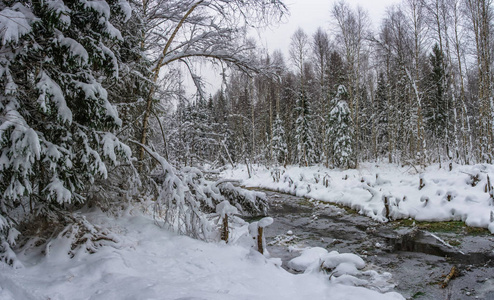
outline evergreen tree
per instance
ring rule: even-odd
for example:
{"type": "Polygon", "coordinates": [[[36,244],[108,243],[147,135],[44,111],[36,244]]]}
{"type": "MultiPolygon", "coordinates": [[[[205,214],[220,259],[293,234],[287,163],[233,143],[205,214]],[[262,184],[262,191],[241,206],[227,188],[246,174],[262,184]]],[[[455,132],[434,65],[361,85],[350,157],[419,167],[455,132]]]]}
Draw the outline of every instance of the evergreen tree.
{"type": "Polygon", "coordinates": [[[375,95],[374,104],[374,117],[375,127],[376,133],[377,155],[382,155],[386,153],[388,149],[388,108],[387,83],[385,77],[383,73],[379,73],[378,77],[377,88],[375,95]]]}
{"type": "Polygon", "coordinates": [[[233,133],[228,123],[229,105],[222,88],[214,97],[214,105],[213,112],[215,127],[215,132],[219,135],[221,144],[220,147],[221,149],[219,154],[225,164],[230,163],[233,165],[235,161],[235,157],[234,140],[233,133]]]}
{"type": "Polygon", "coordinates": [[[231,132],[226,121],[226,116],[215,116],[216,107],[214,98],[210,97],[208,101],[199,99],[197,103],[191,104],[186,106],[180,104],[173,116],[174,121],[170,124],[171,130],[170,142],[173,147],[172,153],[175,160],[179,159],[183,165],[189,166],[206,163],[211,164],[218,162],[225,163],[231,163],[233,159],[231,151],[231,132]]]}
{"type": "Polygon", "coordinates": [[[120,77],[119,69],[121,60],[122,34],[113,24],[117,18],[122,22],[130,19],[130,5],[125,1],[110,0],[94,2],[66,1],[3,1],[0,24],[8,27],[0,32],[1,47],[0,56],[0,118],[0,244],[9,227],[27,220],[31,216],[40,215],[49,220],[57,218],[78,204],[86,201],[88,188],[99,178],[108,177],[108,164],[117,165],[119,156],[130,157],[130,149],[119,141],[112,132],[123,124],[116,109],[110,102],[106,86],[119,81],[120,77]]]}
{"type": "Polygon", "coordinates": [[[448,104],[445,91],[444,80],[445,76],[444,55],[440,50],[438,44],[436,43],[433,48],[432,52],[429,57],[429,61],[431,70],[426,79],[428,92],[425,98],[425,105],[424,112],[427,131],[437,139],[443,139],[447,128],[448,104]]]}
{"type": "Polygon", "coordinates": [[[282,164],[286,162],[287,150],[287,146],[285,136],[285,132],[283,126],[283,122],[280,118],[278,114],[277,114],[275,119],[273,123],[272,134],[272,141],[273,157],[276,162],[282,164]]]}
{"type": "Polygon", "coordinates": [[[346,74],[347,70],[345,69],[345,65],[340,55],[337,51],[332,51],[329,56],[327,69],[326,69],[328,81],[328,86],[330,90],[337,89],[339,85],[343,84],[345,81],[347,76],[346,74]]]}
{"type": "Polygon", "coordinates": [[[178,101],[176,110],[171,117],[170,117],[166,126],[167,128],[169,139],[169,158],[170,162],[174,165],[185,165],[188,158],[186,151],[186,138],[183,125],[187,108],[184,101],[178,101]]]}
{"type": "Polygon", "coordinates": [[[330,112],[328,118],[328,127],[327,132],[328,138],[332,152],[332,159],[335,166],[342,168],[350,168],[352,160],[352,144],[351,146],[353,131],[349,107],[345,99],[347,93],[346,88],[342,85],[340,85],[335,96],[332,100],[334,107],[330,112]]]}
{"type": "Polygon", "coordinates": [[[213,110],[213,101],[211,96],[208,101],[200,99],[193,109],[194,121],[195,144],[193,146],[195,152],[198,159],[204,162],[209,163],[214,161],[219,150],[219,146],[218,135],[215,130],[217,127],[214,121],[213,110]]]}
{"type": "Polygon", "coordinates": [[[214,112],[214,118],[216,123],[222,124],[222,126],[226,126],[228,113],[228,103],[224,94],[223,89],[222,89],[215,95],[214,112]]]}
{"type": "Polygon", "coordinates": [[[297,117],[295,124],[295,131],[296,135],[295,137],[297,144],[297,159],[298,163],[302,166],[308,166],[316,161],[316,156],[314,151],[314,147],[312,127],[312,115],[308,98],[305,89],[302,87],[299,92],[298,99],[297,97],[295,110],[297,117]]]}
{"type": "Polygon", "coordinates": [[[238,96],[231,115],[231,119],[234,135],[234,152],[238,160],[242,160],[246,158],[252,158],[254,151],[253,145],[252,124],[251,118],[253,105],[253,98],[248,88],[248,84],[244,81],[242,90],[238,96]]]}

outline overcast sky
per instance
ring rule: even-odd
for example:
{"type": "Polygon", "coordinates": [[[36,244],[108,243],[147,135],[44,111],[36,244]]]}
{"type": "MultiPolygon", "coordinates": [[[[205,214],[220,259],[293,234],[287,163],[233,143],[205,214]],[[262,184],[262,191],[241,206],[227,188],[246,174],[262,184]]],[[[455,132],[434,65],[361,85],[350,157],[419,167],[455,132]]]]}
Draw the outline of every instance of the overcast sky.
{"type": "MultiPolygon", "coordinates": [[[[290,42],[290,38],[297,28],[301,27],[310,37],[319,26],[328,31],[331,27],[331,8],[337,0],[286,0],[285,2],[288,6],[290,11],[290,15],[285,23],[266,30],[261,34],[260,38],[262,46],[267,46],[271,53],[274,49],[280,49],[286,54],[288,50],[290,42]]],[[[372,22],[373,28],[377,28],[381,20],[384,16],[387,7],[393,4],[397,4],[401,0],[345,0],[353,8],[360,6],[369,13],[372,22]]]]}
{"type": "MultiPolygon", "coordinates": [[[[258,33],[252,33],[259,41],[260,48],[268,47],[269,53],[277,49],[282,51],[287,59],[291,36],[299,26],[310,36],[320,27],[329,31],[331,27],[331,8],[337,0],[287,0],[285,1],[290,11],[290,15],[283,23],[258,33]]],[[[384,16],[387,7],[401,2],[401,0],[346,0],[354,10],[358,5],[368,12],[374,29],[378,28],[379,23],[384,16]]],[[[219,89],[221,81],[219,75],[220,71],[219,68],[214,68],[209,64],[202,64],[198,67],[208,83],[205,90],[209,94],[213,94],[219,89]]],[[[194,93],[195,89],[191,80],[187,75],[185,82],[190,93],[194,93]]]]}

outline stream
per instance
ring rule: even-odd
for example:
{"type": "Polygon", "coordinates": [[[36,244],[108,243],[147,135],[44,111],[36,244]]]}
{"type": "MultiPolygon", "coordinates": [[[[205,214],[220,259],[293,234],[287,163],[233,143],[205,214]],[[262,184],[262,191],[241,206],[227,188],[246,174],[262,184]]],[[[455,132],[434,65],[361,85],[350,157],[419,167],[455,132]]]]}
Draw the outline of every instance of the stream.
{"type": "Polygon", "coordinates": [[[266,229],[266,239],[271,256],[281,258],[285,269],[292,272],[287,266],[287,262],[301,253],[293,250],[307,247],[321,247],[331,251],[335,250],[341,253],[354,253],[360,255],[375,271],[391,273],[395,290],[408,299],[494,299],[494,236],[487,234],[476,235],[430,232],[411,227],[399,227],[393,223],[381,223],[337,206],[314,200],[265,190],[270,205],[269,216],[274,218],[274,223],[266,229]],[[454,266],[459,270],[457,277],[453,278],[445,288],[440,287],[454,266]]]}

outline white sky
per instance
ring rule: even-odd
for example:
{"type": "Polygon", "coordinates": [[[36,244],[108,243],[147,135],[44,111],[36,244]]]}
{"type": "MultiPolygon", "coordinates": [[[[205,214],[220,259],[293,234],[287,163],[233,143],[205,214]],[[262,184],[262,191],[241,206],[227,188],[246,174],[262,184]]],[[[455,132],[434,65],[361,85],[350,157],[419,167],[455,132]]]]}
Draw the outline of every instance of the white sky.
{"type": "MultiPolygon", "coordinates": [[[[286,54],[288,50],[290,42],[290,38],[297,28],[301,27],[310,37],[315,31],[319,27],[329,31],[331,28],[331,9],[333,4],[339,0],[287,0],[285,1],[290,11],[290,15],[285,23],[266,30],[264,33],[261,33],[260,42],[263,47],[267,46],[270,52],[274,50],[279,49],[286,54]]],[[[399,0],[345,0],[353,8],[360,6],[369,13],[373,28],[377,28],[385,14],[387,6],[402,2],[399,0]]]]}
{"type": "MultiPolygon", "coordinates": [[[[319,26],[328,31],[331,29],[331,8],[337,0],[284,0],[289,9],[290,14],[284,23],[265,30],[264,32],[251,34],[259,40],[259,46],[265,48],[267,47],[270,54],[277,49],[281,50],[284,54],[287,61],[287,55],[290,43],[290,38],[299,26],[311,37],[319,26]]],[[[387,8],[391,5],[400,3],[402,0],[345,0],[353,8],[360,6],[369,13],[373,29],[377,29],[380,22],[384,16],[387,8]]],[[[219,68],[214,68],[208,64],[204,64],[200,66],[201,72],[208,83],[206,89],[207,94],[214,94],[220,86],[219,68]]],[[[189,92],[196,92],[190,79],[186,79],[185,84],[190,87],[189,92]]]]}

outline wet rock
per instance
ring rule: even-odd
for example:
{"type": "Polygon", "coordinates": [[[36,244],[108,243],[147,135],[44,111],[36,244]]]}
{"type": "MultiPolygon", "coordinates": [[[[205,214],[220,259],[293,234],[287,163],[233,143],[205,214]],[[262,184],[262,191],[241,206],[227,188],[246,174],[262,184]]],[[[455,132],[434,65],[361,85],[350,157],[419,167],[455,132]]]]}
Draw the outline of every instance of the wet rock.
{"type": "Polygon", "coordinates": [[[407,230],[402,234],[395,238],[391,238],[389,242],[393,247],[393,251],[398,251],[417,252],[439,256],[444,257],[450,253],[446,246],[442,245],[438,240],[427,234],[423,231],[416,228],[411,229],[407,230]]]}
{"type": "Polygon", "coordinates": [[[283,259],[283,267],[287,268],[287,262],[299,255],[299,251],[292,250],[308,247],[320,247],[341,253],[361,253],[366,263],[381,267],[381,272],[389,272],[393,275],[391,284],[396,284],[395,290],[411,299],[415,294],[417,299],[494,299],[494,269],[493,236],[460,235],[449,233],[432,233],[414,228],[396,229],[393,224],[376,222],[364,216],[348,212],[339,207],[326,204],[322,205],[307,205],[308,200],[296,196],[267,192],[268,198],[277,204],[271,206],[269,215],[274,218],[274,223],[267,231],[267,240],[273,242],[269,248],[271,255],[283,259]],[[452,280],[446,289],[440,289],[445,277],[454,265],[458,266],[462,278],[452,280]],[[296,239],[290,239],[289,230],[293,232],[296,239]],[[315,221],[313,215],[318,216],[315,221]],[[465,295],[469,292],[470,296],[465,295]]]}

